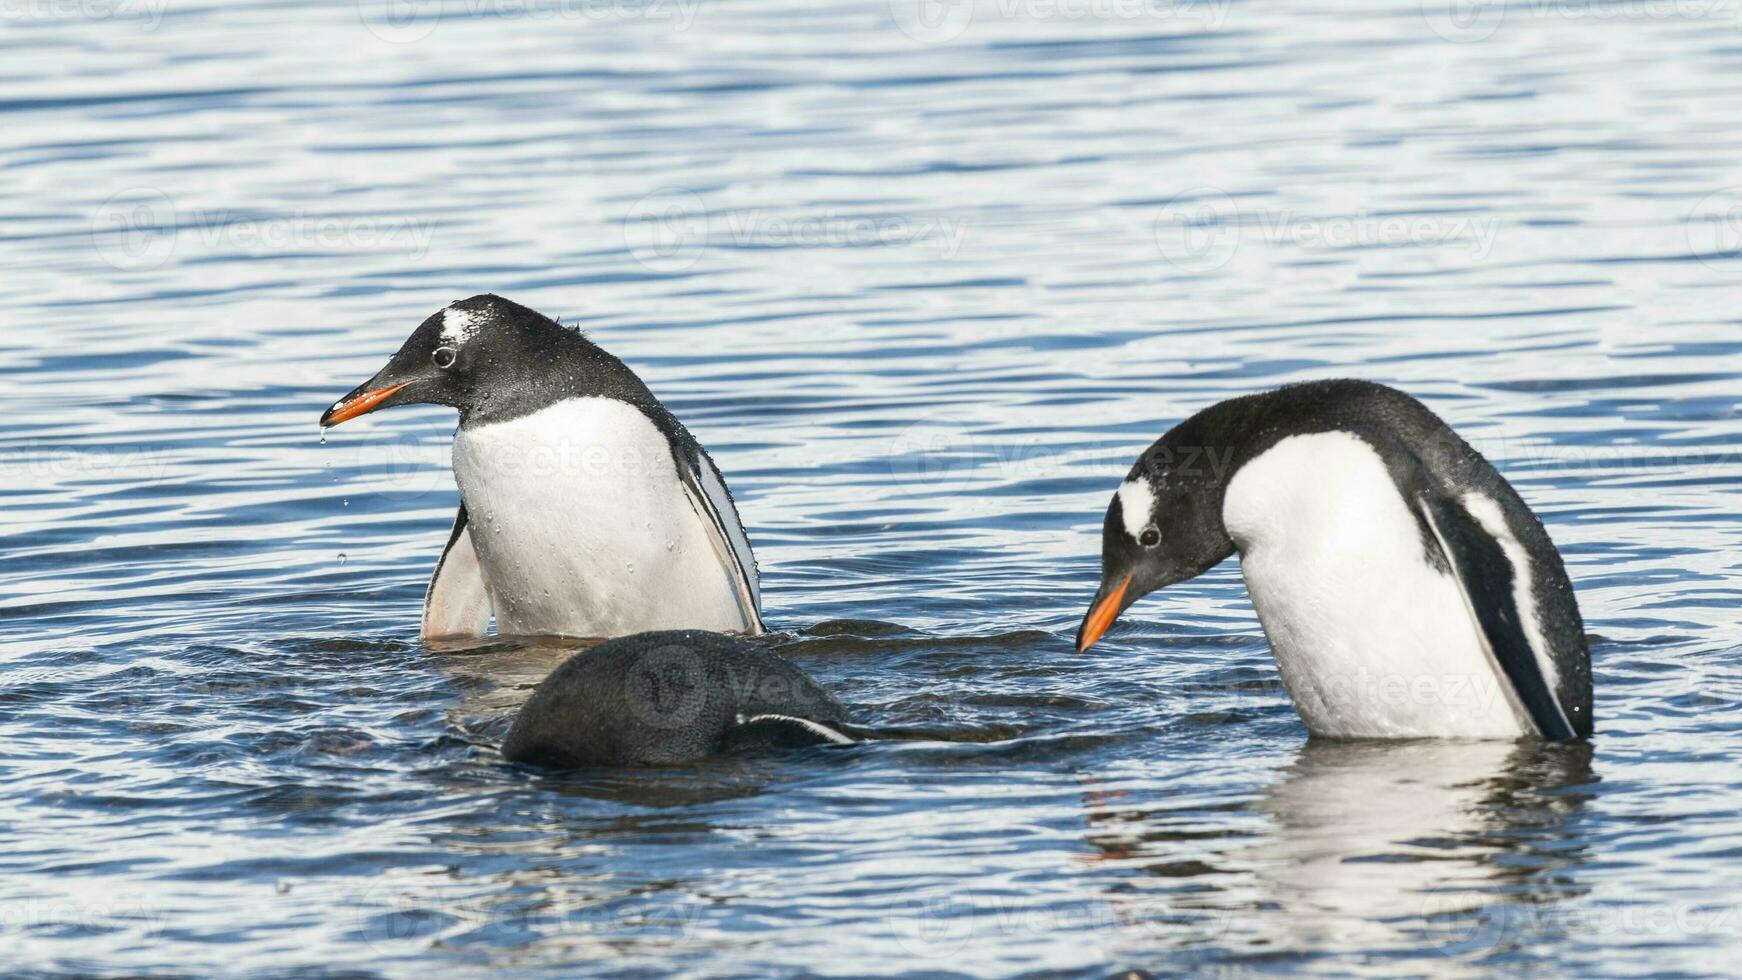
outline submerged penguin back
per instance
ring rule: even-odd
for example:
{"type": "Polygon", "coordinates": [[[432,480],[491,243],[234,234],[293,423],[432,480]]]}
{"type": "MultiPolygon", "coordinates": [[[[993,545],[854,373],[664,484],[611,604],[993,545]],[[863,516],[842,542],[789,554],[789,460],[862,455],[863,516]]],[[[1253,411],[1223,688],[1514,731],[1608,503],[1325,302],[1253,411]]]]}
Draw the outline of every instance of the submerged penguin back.
{"type": "Polygon", "coordinates": [[[694,761],[725,750],[764,745],[842,744],[853,741],[838,730],[848,720],[844,707],[794,664],[754,644],[717,633],[687,630],[643,633],[612,640],[571,657],[539,685],[516,718],[501,750],[507,760],[557,767],[661,765],[694,761]]]}

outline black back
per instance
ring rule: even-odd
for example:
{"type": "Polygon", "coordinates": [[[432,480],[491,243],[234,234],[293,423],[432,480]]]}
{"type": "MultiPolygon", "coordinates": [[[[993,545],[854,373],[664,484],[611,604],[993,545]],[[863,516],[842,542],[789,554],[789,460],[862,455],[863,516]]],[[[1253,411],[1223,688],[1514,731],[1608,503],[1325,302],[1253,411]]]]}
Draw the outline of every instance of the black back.
{"type": "Polygon", "coordinates": [[[753,744],[821,744],[832,740],[800,724],[750,724],[760,716],[779,715],[835,728],[847,722],[845,708],[794,664],[752,643],[717,633],[690,630],[642,633],[613,640],[573,656],[540,684],[517,716],[501,750],[508,760],[560,767],[653,765],[683,763],[753,744]]]}

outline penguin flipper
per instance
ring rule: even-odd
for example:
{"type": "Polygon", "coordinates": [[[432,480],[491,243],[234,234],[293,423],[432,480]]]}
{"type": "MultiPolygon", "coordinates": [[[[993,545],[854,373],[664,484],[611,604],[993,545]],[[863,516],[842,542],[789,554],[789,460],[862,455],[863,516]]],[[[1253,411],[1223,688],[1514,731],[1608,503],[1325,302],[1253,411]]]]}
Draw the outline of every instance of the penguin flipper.
{"type": "MultiPolygon", "coordinates": [[[[1561,704],[1526,631],[1529,627],[1518,603],[1520,574],[1528,575],[1529,570],[1516,568],[1496,533],[1512,539],[1498,510],[1500,528],[1491,527],[1456,498],[1428,491],[1418,496],[1419,509],[1457,583],[1489,655],[1511,687],[1517,703],[1528,715],[1543,739],[1567,740],[1579,737],[1561,704]]],[[[1551,655],[1544,637],[1544,656],[1551,655]]],[[[1534,612],[1528,623],[1539,622],[1534,612]]],[[[1523,593],[1530,595],[1528,580],[1523,593]]]]}
{"type": "Polygon", "coordinates": [[[743,618],[745,635],[760,635],[766,631],[760,612],[760,593],[757,566],[747,537],[744,532],[734,503],[721,476],[706,453],[697,447],[693,464],[682,459],[677,460],[677,467],[686,496],[702,523],[719,561],[728,570],[743,618]]]}
{"type": "Polygon", "coordinates": [[[729,749],[764,748],[790,748],[832,744],[837,745],[853,745],[857,741],[831,725],[797,716],[774,714],[762,714],[753,716],[739,715],[724,733],[724,744],[729,749]]]}
{"type": "Polygon", "coordinates": [[[425,640],[456,637],[481,637],[487,634],[491,607],[481,562],[471,539],[468,513],[463,503],[458,510],[450,537],[427,590],[420,635],[425,640]]]}

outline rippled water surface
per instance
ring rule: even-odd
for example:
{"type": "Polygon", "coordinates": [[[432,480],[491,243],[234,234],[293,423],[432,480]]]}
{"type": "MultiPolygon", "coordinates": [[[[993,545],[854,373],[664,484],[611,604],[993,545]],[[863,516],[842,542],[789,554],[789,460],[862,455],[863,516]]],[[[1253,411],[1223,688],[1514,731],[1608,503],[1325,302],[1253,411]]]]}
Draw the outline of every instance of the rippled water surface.
{"type": "Polygon", "coordinates": [[[1116,3],[564,2],[409,4],[131,0],[113,5],[11,4],[0,29],[0,778],[0,964],[51,973],[742,974],[1241,972],[1688,974],[1734,971],[1742,948],[1742,633],[1738,629],[1742,221],[1742,11],[1716,4],[1116,3]],[[418,603],[454,507],[447,410],[401,409],[319,436],[314,420],[443,303],[489,290],[575,323],[638,371],[721,462],[760,557],[773,642],[872,722],[918,728],[937,738],[730,759],[678,770],[555,775],[505,765],[495,749],[512,711],[565,652],[514,645],[445,653],[418,644],[418,603]],[[1132,457],[1172,423],[1214,400],[1291,381],[1345,374],[1397,384],[1424,398],[1494,460],[1539,511],[1565,554],[1593,640],[1599,735],[1587,749],[1478,744],[1311,745],[1284,693],[1234,564],[1142,602],[1091,656],[1069,645],[1097,577],[1101,511],[1132,457]]]}

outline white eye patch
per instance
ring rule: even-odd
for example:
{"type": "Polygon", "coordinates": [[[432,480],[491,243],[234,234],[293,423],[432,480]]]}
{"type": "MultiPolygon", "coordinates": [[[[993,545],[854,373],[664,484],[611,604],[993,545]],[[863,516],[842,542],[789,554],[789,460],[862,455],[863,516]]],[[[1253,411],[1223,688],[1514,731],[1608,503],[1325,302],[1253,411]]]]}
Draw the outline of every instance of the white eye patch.
{"type": "Polygon", "coordinates": [[[457,347],[463,345],[474,333],[478,324],[479,314],[473,311],[463,310],[451,306],[443,310],[442,317],[443,324],[441,338],[445,345],[457,347]]]}
{"type": "Polygon", "coordinates": [[[1138,540],[1142,532],[1150,524],[1151,512],[1155,502],[1155,495],[1148,482],[1140,477],[1123,483],[1116,494],[1120,504],[1123,527],[1133,540],[1138,540]]]}

